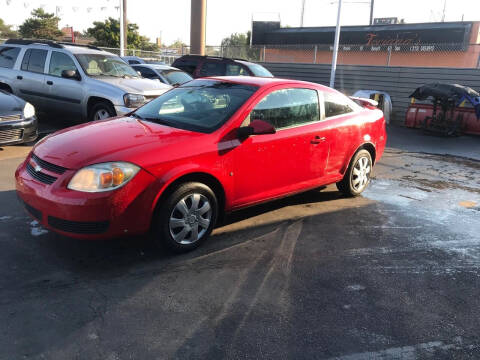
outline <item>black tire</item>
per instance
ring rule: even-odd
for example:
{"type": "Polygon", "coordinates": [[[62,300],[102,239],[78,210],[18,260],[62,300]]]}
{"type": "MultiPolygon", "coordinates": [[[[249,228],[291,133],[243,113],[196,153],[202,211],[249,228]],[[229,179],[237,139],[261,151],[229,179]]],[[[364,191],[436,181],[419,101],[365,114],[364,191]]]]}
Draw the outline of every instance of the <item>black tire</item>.
{"type": "Polygon", "coordinates": [[[113,106],[109,103],[105,101],[99,101],[92,106],[89,112],[88,119],[88,121],[100,120],[95,118],[97,113],[102,111],[106,113],[108,113],[108,117],[112,117],[116,116],[116,112],[113,106]]]}
{"type": "Polygon", "coordinates": [[[218,215],[218,202],[214,193],[209,187],[202,183],[194,182],[189,182],[180,185],[165,199],[159,205],[152,221],[152,240],[156,246],[165,248],[176,253],[181,253],[190,251],[201,245],[208,237],[214,228],[218,215]],[[211,209],[208,227],[202,229],[202,222],[204,225],[208,214],[200,214],[207,200],[211,209]],[[189,211],[187,215],[183,214],[178,210],[177,206],[183,199],[189,211]],[[170,224],[171,219],[179,221],[183,221],[184,225],[180,225],[171,229],[170,224]],[[182,231],[187,231],[190,227],[190,232],[185,233],[183,243],[179,242],[182,231]],[[194,240],[194,232],[192,232],[196,223],[198,234],[198,239],[194,240]],[[195,208],[193,201],[195,197],[199,199],[197,211],[192,210],[195,208]],[[176,241],[173,235],[178,235],[176,241]],[[199,220],[201,215],[202,221],[199,220]]]}
{"type": "MultiPolygon", "coordinates": [[[[342,180],[336,183],[337,189],[345,195],[350,197],[354,197],[360,195],[367,187],[370,181],[371,176],[373,168],[372,159],[370,154],[366,149],[361,149],[354,155],[344,176],[342,180]],[[359,186],[355,183],[358,177],[354,172],[354,170],[361,159],[367,159],[368,163],[369,171],[366,175],[367,180],[363,186],[359,186]]],[[[363,163],[366,160],[362,160],[363,163]]]]}

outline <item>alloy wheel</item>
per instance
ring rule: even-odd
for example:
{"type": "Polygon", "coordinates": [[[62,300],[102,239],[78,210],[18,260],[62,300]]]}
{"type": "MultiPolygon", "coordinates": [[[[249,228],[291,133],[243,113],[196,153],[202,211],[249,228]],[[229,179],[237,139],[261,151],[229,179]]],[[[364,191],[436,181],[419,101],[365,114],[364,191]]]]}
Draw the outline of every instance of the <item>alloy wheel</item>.
{"type": "Polygon", "coordinates": [[[210,225],[212,216],[212,208],[206,196],[198,193],[192,193],[182,198],[174,207],[171,213],[169,221],[169,228],[170,234],[174,240],[176,242],[184,245],[193,243],[199,240],[207,231],[210,225]]]}
{"type": "Polygon", "coordinates": [[[351,180],[352,186],[357,192],[361,192],[365,188],[368,183],[370,179],[371,168],[371,164],[369,158],[365,156],[361,156],[357,161],[354,166],[352,173],[352,177],[351,180]]]}
{"type": "Polygon", "coordinates": [[[101,120],[106,119],[110,117],[112,117],[106,109],[99,109],[99,110],[95,112],[94,116],[94,120],[101,120]]]}

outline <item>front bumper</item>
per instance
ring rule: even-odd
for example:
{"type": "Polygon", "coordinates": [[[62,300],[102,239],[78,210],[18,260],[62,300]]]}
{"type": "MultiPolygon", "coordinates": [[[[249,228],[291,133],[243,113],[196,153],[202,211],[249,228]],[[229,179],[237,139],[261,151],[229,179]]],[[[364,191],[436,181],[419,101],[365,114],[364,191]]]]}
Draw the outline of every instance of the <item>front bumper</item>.
{"type": "Polygon", "coordinates": [[[25,161],[18,168],[15,173],[17,194],[29,214],[46,228],[66,236],[85,239],[101,239],[112,238],[124,235],[139,234],[145,233],[149,230],[154,201],[158,192],[156,178],[141,168],[136,176],[124,186],[116,190],[97,193],[88,193],[75,191],[67,189],[68,183],[76,171],[68,169],[62,174],[52,172],[42,166],[41,174],[32,173],[32,168],[27,169],[27,164],[36,165],[30,154],[25,161]],[[50,184],[44,183],[45,176],[56,179],[50,184]]]}
{"type": "Polygon", "coordinates": [[[116,113],[117,116],[122,116],[127,114],[135,110],[135,108],[129,108],[125,106],[120,105],[116,105],[114,106],[116,113]]]}
{"type": "Polygon", "coordinates": [[[38,124],[37,119],[34,115],[34,117],[27,119],[11,121],[6,121],[0,122],[0,145],[11,145],[29,142],[36,140],[38,136],[38,124]]]}

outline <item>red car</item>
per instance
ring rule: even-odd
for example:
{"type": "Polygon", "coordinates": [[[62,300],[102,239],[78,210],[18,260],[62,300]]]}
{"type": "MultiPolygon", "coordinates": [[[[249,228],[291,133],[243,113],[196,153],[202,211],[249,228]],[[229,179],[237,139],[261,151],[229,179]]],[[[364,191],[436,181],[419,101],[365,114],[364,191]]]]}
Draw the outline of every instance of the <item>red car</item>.
{"type": "Polygon", "coordinates": [[[361,106],[335,90],[314,83],[270,78],[248,77],[220,77],[197,79],[171,90],[126,116],[93,122],[63,130],[40,140],[15,173],[17,192],[29,213],[47,228],[62,234],[78,238],[95,239],[145,233],[152,229],[153,240],[177,252],[192,250],[207,238],[220,215],[237,209],[333,183],[344,193],[351,196],[359,195],[369,183],[373,165],[382,155],[386,141],[385,124],[382,112],[364,101],[361,106]]]}

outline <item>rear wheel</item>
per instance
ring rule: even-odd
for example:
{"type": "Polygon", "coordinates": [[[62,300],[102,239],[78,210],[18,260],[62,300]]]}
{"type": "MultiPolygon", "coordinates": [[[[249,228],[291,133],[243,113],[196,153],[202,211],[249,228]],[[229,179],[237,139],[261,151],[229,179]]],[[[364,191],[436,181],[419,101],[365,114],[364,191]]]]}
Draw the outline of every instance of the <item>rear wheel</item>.
{"type": "Polygon", "coordinates": [[[112,117],[114,117],[116,114],[115,110],[112,105],[106,102],[99,102],[92,106],[90,110],[89,119],[89,121],[101,120],[106,119],[112,117]]]}
{"type": "Polygon", "coordinates": [[[201,183],[190,182],[181,185],[160,204],[158,211],[154,219],[153,230],[153,240],[156,244],[178,253],[190,251],[197,247],[207,239],[214,227],[218,214],[218,208],[216,196],[209,187],[201,183]]]}
{"type": "Polygon", "coordinates": [[[342,180],[336,184],[339,191],[348,196],[358,196],[365,190],[369,183],[372,172],[372,159],[370,153],[366,150],[362,149],[355,154],[342,180]]]}

